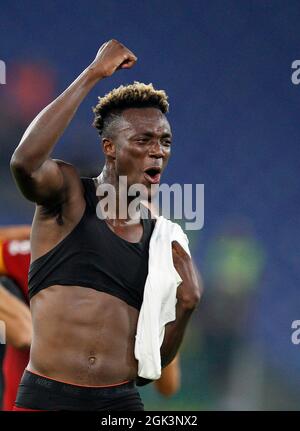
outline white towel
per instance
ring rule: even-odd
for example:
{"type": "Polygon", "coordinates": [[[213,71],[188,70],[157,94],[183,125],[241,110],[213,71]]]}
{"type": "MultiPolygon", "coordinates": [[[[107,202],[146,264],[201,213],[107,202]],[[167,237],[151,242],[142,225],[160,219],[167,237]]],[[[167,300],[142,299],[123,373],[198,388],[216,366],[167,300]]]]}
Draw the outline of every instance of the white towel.
{"type": "Polygon", "coordinates": [[[134,353],[138,363],[138,376],[145,378],[155,380],[161,376],[161,363],[160,348],[163,342],[166,323],[176,320],[176,304],[177,300],[176,296],[177,288],[182,280],[175,268],[173,263],[172,252],[172,241],[176,240],[190,256],[188,244],[188,239],[186,235],[178,224],[171,221],[162,216],[157,218],[156,224],[151,237],[149,247],[149,256],[148,275],[145,283],[143,301],[138,319],[134,353]]]}

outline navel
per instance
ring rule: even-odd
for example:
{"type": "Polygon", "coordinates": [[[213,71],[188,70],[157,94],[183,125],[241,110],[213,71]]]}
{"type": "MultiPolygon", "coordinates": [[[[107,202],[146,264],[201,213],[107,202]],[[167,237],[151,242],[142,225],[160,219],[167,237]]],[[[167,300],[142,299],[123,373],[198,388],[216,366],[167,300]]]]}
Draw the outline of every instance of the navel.
{"type": "Polygon", "coordinates": [[[92,356],[91,355],[88,359],[90,365],[94,365],[96,361],[96,357],[92,356]]]}

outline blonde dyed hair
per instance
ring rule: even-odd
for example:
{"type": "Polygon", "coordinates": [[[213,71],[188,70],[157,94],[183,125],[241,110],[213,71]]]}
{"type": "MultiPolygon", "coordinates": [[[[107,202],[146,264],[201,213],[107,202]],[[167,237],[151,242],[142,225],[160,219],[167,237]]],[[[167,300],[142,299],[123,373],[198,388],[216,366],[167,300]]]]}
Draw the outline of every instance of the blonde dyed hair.
{"type": "Polygon", "coordinates": [[[93,125],[98,131],[101,136],[112,134],[112,129],[115,121],[119,119],[122,111],[128,108],[139,108],[154,107],[158,109],[164,114],[168,112],[169,108],[168,97],[164,90],[157,90],[153,87],[152,83],[146,84],[136,81],[133,84],[125,85],[127,86],[122,85],[114,89],[103,97],[99,97],[99,102],[93,109],[95,116],[93,125]]]}

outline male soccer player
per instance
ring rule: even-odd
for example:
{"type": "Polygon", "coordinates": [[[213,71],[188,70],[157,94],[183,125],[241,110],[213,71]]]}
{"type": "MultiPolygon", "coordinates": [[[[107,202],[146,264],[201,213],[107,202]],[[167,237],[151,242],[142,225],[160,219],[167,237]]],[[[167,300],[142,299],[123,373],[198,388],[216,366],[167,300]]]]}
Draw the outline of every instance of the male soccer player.
{"type": "MultiPolygon", "coordinates": [[[[12,410],[16,399],[17,391],[23,372],[29,361],[29,348],[31,343],[32,331],[31,315],[28,305],[28,274],[30,258],[30,249],[29,244],[30,226],[11,226],[9,227],[0,227],[0,321],[4,321],[6,328],[6,350],[3,345],[0,353],[4,356],[0,358],[0,376],[3,371],[3,381],[0,385],[0,401],[3,397],[3,404],[0,402],[0,409],[7,410],[12,410]]],[[[171,363],[162,370],[161,377],[154,382],[156,390],[163,395],[169,397],[178,391],[180,386],[180,372],[179,359],[178,354],[171,363]]]]}
{"type": "MultiPolygon", "coordinates": [[[[17,184],[25,197],[37,204],[31,234],[31,263],[29,275],[29,291],[33,323],[33,337],[29,363],[22,379],[14,410],[144,410],[143,404],[135,384],[138,368],[134,353],[135,334],[148,270],[149,243],[155,222],[152,218],[122,219],[118,214],[104,221],[96,216],[96,207],[99,201],[95,191],[99,183],[113,185],[118,195],[118,181],[120,176],[126,176],[128,188],[133,184],[142,184],[150,190],[152,184],[157,184],[170,156],[171,130],[165,114],[169,108],[165,92],[155,90],[152,86],[138,83],[116,89],[100,100],[95,110],[95,125],[102,137],[105,165],[99,179],[81,179],[73,165],[50,158],[53,148],[73,117],[82,100],[97,83],[120,69],[131,68],[138,59],[132,52],[116,40],[111,40],[101,46],[95,59],[64,92],[40,113],[27,129],[11,160],[11,168],[17,184]]],[[[167,324],[161,351],[161,359],[163,368],[172,361],[181,343],[187,323],[200,298],[200,288],[192,260],[176,241],[172,246],[174,266],[183,280],[177,291],[176,320],[167,324]]],[[[87,151],[85,142],[83,151],[87,151]]]]}

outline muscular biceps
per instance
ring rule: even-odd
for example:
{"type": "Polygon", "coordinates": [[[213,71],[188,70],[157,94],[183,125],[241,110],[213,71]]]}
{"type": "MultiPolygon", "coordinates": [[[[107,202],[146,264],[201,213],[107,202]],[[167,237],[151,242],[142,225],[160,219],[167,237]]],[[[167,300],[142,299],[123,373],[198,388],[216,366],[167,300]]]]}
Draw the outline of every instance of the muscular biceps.
{"type": "Polygon", "coordinates": [[[79,175],[75,167],[68,163],[59,160],[51,159],[47,159],[38,169],[32,172],[28,172],[22,165],[18,166],[18,163],[11,162],[11,169],[16,182],[21,192],[27,199],[45,207],[52,207],[57,205],[66,203],[71,192],[73,186],[80,183],[79,175]]]}
{"type": "Polygon", "coordinates": [[[38,169],[31,171],[30,169],[26,169],[27,166],[12,157],[11,165],[11,169],[16,182],[23,195],[29,200],[35,202],[40,205],[49,206],[64,202],[66,200],[69,187],[72,182],[72,178],[78,176],[73,166],[62,161],[51,159],[47,159],[38,169]]]}

